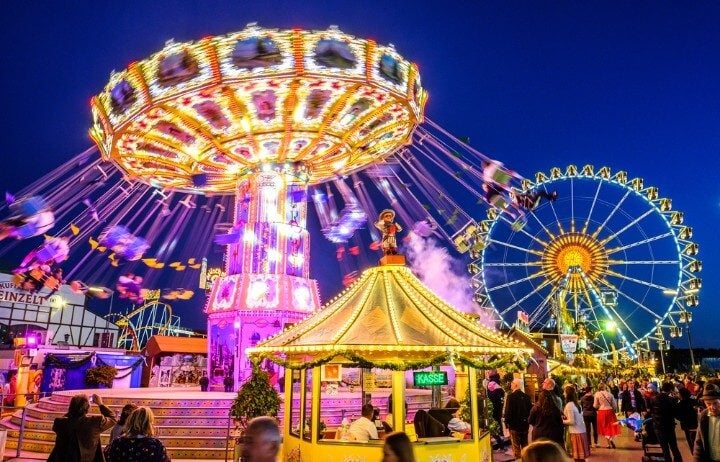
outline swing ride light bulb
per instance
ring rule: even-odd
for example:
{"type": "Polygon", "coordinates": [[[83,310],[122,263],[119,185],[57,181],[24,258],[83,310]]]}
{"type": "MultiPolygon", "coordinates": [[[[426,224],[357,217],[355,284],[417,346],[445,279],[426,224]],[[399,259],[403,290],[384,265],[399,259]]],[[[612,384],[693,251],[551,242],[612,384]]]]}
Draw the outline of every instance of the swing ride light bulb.
{"type": "Polygon", "coordinates": [[[609,320],[605,321],[605,330],[608,332],[614,332],[617,328],[617,323],[613,320],[609,320]]]}
{"type": "Polygon", "coordinates": [[[255,239],[254,231],[247,229],[243,235],[243,241],[247,243],[253,243],[255,239]]]}
{"type": "Polygon", "coordinates": [[[304,261],[304,256],[301,254],[291,254],[288,259],[290,262],[292,266],[298,267],[302,265],[304,261]]]}
{"type": "Polygon", "coordinates": [[[268,260],[272,262],[276,262],[280,260],[280,252],[276,249],[269,249],[268,252],[268,260]]]}
{"type": "Polygon", "coordinates": [[[293,112],[293,119],[296,123],[300,123],[304,121],[305,120],[304,113],[304,104],[300,103],[295,108],[293,112]]]}
{"type": "Polygon", "coordinates": [[[242,129],[246,132],[250,132],[250,127],[251,129],[250,123],[248,117],[243,117],[241,120],[241,125],[242,129]]]}

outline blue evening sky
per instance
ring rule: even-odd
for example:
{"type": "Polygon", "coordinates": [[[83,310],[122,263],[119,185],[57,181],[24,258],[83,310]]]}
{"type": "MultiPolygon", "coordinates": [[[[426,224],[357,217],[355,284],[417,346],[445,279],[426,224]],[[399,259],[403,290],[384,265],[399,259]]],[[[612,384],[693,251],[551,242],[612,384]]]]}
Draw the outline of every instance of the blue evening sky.
{"type": "MultiPolygon", "coordinates": [[[[265,27],[324,29],[334,24],[347,33],[393,44],[402,55],[419,64],[424,85],[431,93],[426,115],[457,136],[469,136],[473,146],[528,176],[555,166],[591,164],[625,170],[660,188],[661,195],[672,198],[674,208],[685,212],[686,223],[694,227],[704,266],[701,305],[696,309],[692,335],[697,346],[718,346],[715,311],[720,299],[720,280],[716,272],[720,243],[712,234],[718,230],[720,207],[717,173],[720,168],[720,36],[717,25],[720,14],[720,3],[712,1],[678,2],[656,1],[318,1],[44,1],[5,0],[0,5],[0,89],[3,134],[0,138],[0,189],[17,190],[89,146],[89,98],[103,88],[112,69],[120,69],[161,49],[166,40],[186,41],[242,29],[251,21],[265,27]]],[[[318,275],[334,256],[313,255],[313,275],[318,275]]],[[[199,328],[202,324],[201,307],[194,307],[182,317],[199,328]]],[[[324,287],[325,300],[341,287],[324,287]]]]}

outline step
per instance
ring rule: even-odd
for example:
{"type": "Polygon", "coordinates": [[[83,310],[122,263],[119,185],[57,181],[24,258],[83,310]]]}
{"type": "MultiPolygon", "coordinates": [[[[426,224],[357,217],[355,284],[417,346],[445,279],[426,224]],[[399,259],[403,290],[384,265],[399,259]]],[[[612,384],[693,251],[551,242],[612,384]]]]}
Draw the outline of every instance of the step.
{"type": "MultiPolygon", "coordinates": [[[[157,400],[154,405],[149,405],[156,417],[171,416],[227,416],[231,403],[224,407],[222,403],[215,403],[211,406],[198,406],[193,403],[188,403],[184,405],[175,405],[170,402],[163,401],[160,405],[157,400]]],[[[68,407],[66,404],[52,401],[39,401],[41,402],[29,405],[27,409],[34,409],[53,414],[57,416],[66,414],[68,407]]],[[[124,405],[106,405],[118,415],[124,405]]],[[[98,413],[97,408],[93,408],[91,413],[98,413]]]]}
{"type": "MultiPolygon", "coordinates": [[[[198,390],[174,390],[174,393],[168,393],[169,389],[130,389],[128,390],[114,390],[116,396],[102,396],[109,391],[99,391],[105,405],[118,414],[126,403],[130,402],[151,407],[156,417],[156,425],[158,436],[167,449],[169,456],[175,460],[225,459],[225,449],[229,442],[227,436],[231,422],[228,414],[234,398],[235,393],[203,393],[198,390]]],[[[73,390],[55,393],[27,406],[24,411],[20,409],[8,414],[0,423],[0,427],[8,430],[7,448],[11,450],[17,447],[23,414],[25,415],[22,451],[48,454],[54,445],[55,437],[52,427],[54,419],[65,415],[73,395],[83,392],[90,394],[98,390],[77,391],[73,390]]],[[[110,437],[106,431],[101,437],[101,441],[104,446],[110,437]]],[[[93,406],[91,414],[97,415],[97,407],[93,406]]]]}
{"type": "MultiPolygon", "coordinates": [[[[196,408],[151,408],[156,418],[157,425],[176,425],[181,422],[186,422],[188,418],[197,419],[197,424],[205,426],[222,426],[226,425],[229,418],[229,409],[217,408],[208,409],[196,408]]],[[[38,408],[32,405],[27,408],[26,415],[34,419],[51,421],[57,418],[65,416],[65,412],[61,412],[38,408]]]]}
{"type": "MultiPolygon", "coordinates": [[[[222,440],[223,444],[228,432],[227,428],[206,428],[193,426],[191,427],[156,427],[158,437],[170,446],[189,447],[200,445],[191,441],[199,442],[208,447],[218,447],[217,440],[222,440]]],[[[26,427],[24,433],[24,439],[28,441],[55,441],[55,433],[51,430],[38,430],[30,429],[26,427]]],[[[7,437],[17,439],[20,433],[19,428],[8,428],[7,437]]],[[[106,432],[101,435],[101,439],[105,445],[109,439],[109,433],[106,432]]]]}
{"type": "MultiPolygon", "coordinates": [[[[183,459],[192,460],[224,460],[226,455],[225,444],[224,446],[215,448],[199,447],[194,448],[176,447],[165,447],[169,457],[173,460],[183,459]]],[[[22,451],[43,454],[47,456],[53,448],[54,443],[47,443],[24,441],[22,451]]],[[[8,439],[6,446],[6,450],[17,450],[17,440],[12,440],[8,439]]],[[[232,458],[232,447],[229,448],[229,457],[232,458]]]]}

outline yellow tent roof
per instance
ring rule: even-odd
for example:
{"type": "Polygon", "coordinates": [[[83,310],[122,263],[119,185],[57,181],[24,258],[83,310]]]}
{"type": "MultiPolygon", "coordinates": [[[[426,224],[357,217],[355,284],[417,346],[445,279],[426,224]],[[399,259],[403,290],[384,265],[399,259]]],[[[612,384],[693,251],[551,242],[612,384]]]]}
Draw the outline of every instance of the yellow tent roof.
{"type": "Polygon", "coordinates": [[[301,367],[310,363],[325,362],[331,359],[336,362],[370,362],[378,367],[389,361],[401,364],[424,362],[443,355],[469,361],[477,361],[491,355],[514,356],[532,351],[526,346],[493,330],[480,325],[469,316],[456,310],[435,295],[405,265],[385,264],[365,271],[357,282],[344,291],[320,310],[296,325],[245,351],[252,358],[267,358],[290,367],[301,367]]]}

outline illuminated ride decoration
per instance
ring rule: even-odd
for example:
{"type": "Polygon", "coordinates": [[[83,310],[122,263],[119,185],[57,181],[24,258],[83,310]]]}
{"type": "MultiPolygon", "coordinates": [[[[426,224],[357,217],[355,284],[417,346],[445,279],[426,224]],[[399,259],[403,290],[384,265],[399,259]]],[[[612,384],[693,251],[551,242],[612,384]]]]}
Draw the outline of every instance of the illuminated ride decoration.
{"type": "Polygon", "coordinates": [[[54,214],[44,198],[40,196],[33,196],[17,200],[12,195],[6,194],[6,200],[9,204],[10,216],[0,222],[0,241],[7,237],[11,237],[17,239],[26,239],[32,237],[37,236],[49,231],[55,225],[55,219],[54,214]]]}
{"type": "MultiPolygon", "coordinates": [[[[234,220],[228,232],[215,235],[215,242],[226,246],[225,275],[214,282],[206,308],[209,320],[211,382],[220,383],[229,375],[237,385],[251,369],[242,351],[320,307],[317,282],[309,278],[309,237],[306,225],[308,187],[335,179],[381,161],[411,141],[415,127],[421,122],[427,95],[421,85],[417,67],[397,54],[393,47],[346,35],[336,28],[320,31],[263,29],[252,25],[239,32],[188,43],[168,42],[163,50],[113,75],[104,90],[91,101],[94,123],[90,132],[104,159],[116,165],[128,181],[143,183],[159,190],[212,195],[235,195],[234,220]]],[[[348,202],[339,216],[322,230],[332,242],[346,242],[367,218],[357,203],[348,202]]],[[[131,256],[141,258],[142,251],[131,256]]]]}
{"type": "Polygon", "coordinates": [[[535,181],[523,180],[524,192],[558,192],[557,200],[545,202],[528,211],[526,226],[519,230],[512,228],[513,219],[494,209],[467,234],[472,237],[465,244],[476,260],[470,267],[480,302],[492,305],[507,325],[513,324],[519,312],[528,313],[530,331],[559,334],[565,355],[571,360],[576,353],[590,353],[607,358],[615,350],[634,358],[642,350],[649,350],[651,340],[666,349],[665,333],[675,338],[680,335],[682,325],[691,320],[691,309],[698,305],[701,279],[696,276],[703,266],[697,258],[698,246],[692,240],[692,228],[684,224],[684,213],[672,209],[671,199],[660,197],[658,188],[646,185],[642,178],[629,179],[625,171],[612,172],[607,166],[596,170],[591,164],[579,169],[571,164],[566,169],[554,168],[549,173],[537,172],[535,181]]]}
{"type": "Polygon", "coordinates": [[[93,126],[90,133],[106,159],[112,160],[131,178],[162,188],[200,192],[235,194],[238,184],[253,177],[261,165],[290,163],[303,167],[302,183],[316,184],[376,162],[409,142],[414,127],[422,121],[426,94],[420,83],[417,67],[397,54],[393,48],[347,35],[334,28],[324,31],[278,30],[250,26],[243,31],[188,43],[168,43],[163,50],[113,75],[102,93],[92,99],[93,126]]]}
{"type": "Polygon", "coordinates": [[[158,300],[150,300],[127,313],[110,313],[104,317],[114,323],[120,328],[117,345],[118,348],[123,348],[129,351],[141,351],[145,346],[150,338],[155,335],[173,335],[173,327],[178,327],[179,319],[173,315],[171,306],[158,300]]]}

